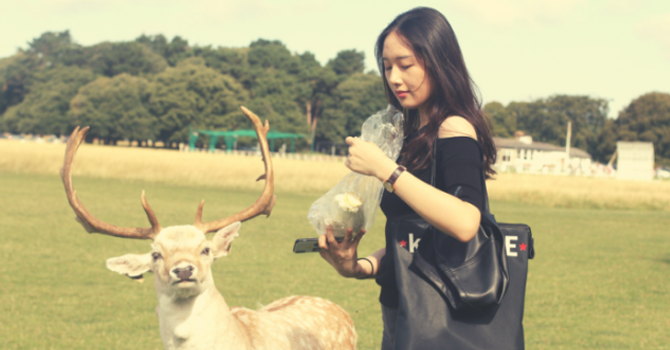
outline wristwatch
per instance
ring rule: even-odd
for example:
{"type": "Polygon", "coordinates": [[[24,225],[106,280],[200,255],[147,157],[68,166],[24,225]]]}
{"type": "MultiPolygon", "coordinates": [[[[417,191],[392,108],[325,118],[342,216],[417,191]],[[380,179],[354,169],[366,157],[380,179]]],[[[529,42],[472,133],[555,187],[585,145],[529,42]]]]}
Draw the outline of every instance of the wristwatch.
{"type": "Polygon", "coordinates": [[[388,192],[393,193],[394,191],[394,186],[395,182],[397,179],[406,169],[405,167],[400,165],[395,170],[391,175],[388,180],[384,181],[383,184],[384,187],[388,192]]]}

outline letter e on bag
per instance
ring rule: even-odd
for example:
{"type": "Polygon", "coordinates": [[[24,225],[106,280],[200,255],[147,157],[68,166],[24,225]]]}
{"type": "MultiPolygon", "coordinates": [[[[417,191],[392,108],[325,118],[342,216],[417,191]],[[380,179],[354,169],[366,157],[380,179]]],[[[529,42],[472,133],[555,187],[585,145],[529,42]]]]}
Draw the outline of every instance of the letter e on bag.
{"type": "Polygon", "coordinates": [[[506,255],[508,256],[517,257],[518,255],[516,251],[512,251],[512,249],[517,247],[517,245],[511,242],[514,241],[514,242],[518,241],[518,236],[505,236],[505,245],[506,255]]]}

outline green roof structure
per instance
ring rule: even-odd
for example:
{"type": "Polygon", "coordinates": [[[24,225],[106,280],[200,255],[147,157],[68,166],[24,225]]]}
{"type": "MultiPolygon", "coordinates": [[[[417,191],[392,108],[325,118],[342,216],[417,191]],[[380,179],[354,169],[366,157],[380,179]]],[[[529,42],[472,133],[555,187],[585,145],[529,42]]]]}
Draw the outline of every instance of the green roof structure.
{"type": "MultiPolygon", "coordinates": [[[[191,126],[189,128],[189,147],[191,150],[195,150],[196,142],[200,134],[209,136],[209,146],[210,152],[214,152],[219,137],[223,137],[226,147],[226,152],[229,153],[232,151],[234,144],[238,137],[252,137],[257,138],[256,130],[247,130],[247,129],[228,131],[204,130],[193,130],[191,126]]],[[[267,133],[267,138],[270,144],[270,150],[274,150],[274,139],[290,139],[291,143],[290,153],[295,153],[295,139],[300,138],[306,138],[302,135],[293,133],[279,132],[271,130],[267,133]]]]}

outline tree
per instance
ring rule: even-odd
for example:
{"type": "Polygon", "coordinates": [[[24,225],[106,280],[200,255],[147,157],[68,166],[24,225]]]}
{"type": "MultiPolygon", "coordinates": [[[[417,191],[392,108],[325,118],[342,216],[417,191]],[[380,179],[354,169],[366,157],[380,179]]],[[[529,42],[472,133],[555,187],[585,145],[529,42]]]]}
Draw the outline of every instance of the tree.
{"type": "Polygon", "coordinates": [[[374,113],[385,108],[387,104],[384,88],[380,77],[369,74],[358,73],[353,75],[338,85],[333,92],[333,97],[324,108],[323,117],[316,134],[318,140],[327,140],[335,142],[343,142],[347,136],[359,136],[363,122],[374,113]]]}
{"type": "MultiPolygon", "coordinates": [[[[670,93],[652,92],[643,95],[632,101],[619,115],[614,124],[616,124],[616,132],[619,141],[645,141],[653,143],[656,163],[662,165],[670,165],[670,93]]],[[[608,140],[611,149],[612,140],[608,140]]]]}
{"type": "Polygon", "coordinates": [[[306,100],[311,93],[311,90],[308,84],[300,82],[298,76],[287,74],[285,71],[269,68],[263,74],[256,77],[250,91],[251,98],[249,102],[249,108],[270,121],[273,130],[277,130],[287,132],[299,133],[304,131],[303,123],[304,117],[302,106],[300,102],[306,100]]]}
{"type": "MultiPolygon", "coordinates": [[[[548,110],[557,118],[566,119],[572,122],[572,146],[587,150],[588,153],[593,154],[597,147],[597,140],[600,133],[606,122],[609,109],[607,100],[585,96],[556,95],[548,98],[545,101],[548,110]]],[[[559,140],[565,138],[561,137],[559,140]]]]}
{"type": "Polygon", "coordinates": [[[192,50],[194,56],[203,58],[207,67],[217,70],[219,73],[233,76],[235,79],[240,80],[249,67],[247,60],[247,56],[248,48],[229,48],[221,47],[217,49],[213,49],[208,46],[206,47],[196,47],[192,50]]]}
{"type": "Polygon", "coordinates": [[[328,62],[326,66],[334,71],[338,75],[350,76],[357,73],[363,73],[365,67],[364,63],[365,59],[365,53],[356,51],[354,48],[350,50],[345,50],[338,52],[336,57],[328,62]]]}
{"type": "Polygon", "coordinates": [[[26,51],[26,53],[36,56],[40,63],[40,68],[46,68],[59,65],[74,66],[85,66],[90,58],[89,53],[80,45],[74,42],[68,30],[61,32],[45,32],[38,38],[34,39],[28,43],[29,48],[26,51]]]}
{"type": "Polygon", "coordinates": [[[56,134],[64,135],[72,128],[67,116],[70,101],[77,93],[78,88],[86,84],[94,79],[94,75],[91,71],[75,67],[67,67],[61,66],[55,68],[34,73],[33,81],[30,85],[30,92],[21,103],[9,108],[4,115],[4,123],[9,132],[19,133],[56,134]]]}
{"type": "Polygon", "coordinates": [[[248,60],[248,69],[242,74],[240,79],[244,85],[250,92],[250,106],[258,111],[259,115],[267,117],[274,129],[289,132],[311,134],[311,128],[305,128],[304,120],[308,118],[308,124],[312,126],[318,117],[320,106],[319,98],[315,94],[315,88],[322,76],[323,69],[315,58],[313,54],[307,52],[301,55],[293,54],[279,41],[269,41],[261,39],[251,44],[247,54],[248,60]]]}
{"type": "Polygon", "coordinates": [[[516,115],[507,110],[501,103],[493,101],[486,104],[483,109],[485,115],[489,118],[492,128],[493,137],[494,136],[509,138],[513,137],[515,132],[517,129],[516,115]]]}
{"type": "Polygon", "coordinates": [[[167,67],[167,63],[163,57],[158,54],[153,52],[144,45],[137,42],[127,42],[115,43],[105,42],[94,46],[89,49],[91,56],[90,66],[96,73],[110,77],[123,73],[127,73],[133,75],[141,75],[156,74],[162,72],[167,67]]]}
{"type": "Polygon", "coordinates": [[[260,39],[243,48],[190,47],[187,40],[176,35],[171,41],[161,34],[151,36],[143,35],[130,42],[103,42],[86,48],[74,42],[68,31],[44,33],[30,42],[27,49],[0,61],[0,114],[9,109],[0,119],[0,128],[26,132],[61,132],[71,129],[74,123],[93,125],[90,135],[111,142],[123,138],[142,140],[155,138],[167,142],[182,142],[188,140],[187,127],[227,129],[248,128],[250,124],[238,107],[243,104],[269,120],[274,130],[315,135],[318,139],[340,142],[346,136],[359,133],[362,120],[386,105],[380,77],[375,73],[364,74],[364,53],[353,50],[341,51],[323,67],[311,52],[293,53],[281,42],[260,39]],[[68,79],[61,77],[68,68],[86,78],[68,79]],[[106,99],[119,105],[107,104],[106,99]]]}
{"type": "Polygon", "coordinates": [[[68,30],[59,33],[49,32],[43,33],[40,37],[34,39],[28,43],[29,47],[28,52],[37,54],[44,57],[51,57],[53,58],[63,56],[68,48],[70,48],[75,45],[73,42],[68,30]]]}
{"type": "Polygon", "coordinates": [[[151,113],[158,118],[159,139],[165,142],[186,142],[188,138],[188,126],[192,125],[197,128],[218,129],[233,129],[242,125],[249,125],[239,107],[248,101],[248,92],[232,77],[220,74],[216,71],[206,66],[202,58],[194,57],[181,62],[175,68],[169,68],[155,77],[149,105],[151,113]]]}
{"type": "Polygon", "coordinates": [[[71,100],[69,116],[75,125],[92,126],[86,137],[90,139],[96,137],[102,139],[107,144],[115,144],[119,140],[155,140],[158,134],[157,125],[157,119],[147,110],[146,105],[150,97],[150,84],[145,78],[132,76],[126,73],[122,73],[111,78],[101,77],[81,88],[78,94],[71,100]]]}
{"type": "Polygon", "coordinates": [[[23,52],[19,52],[13,56],[0,60],[0,113],[4,113],[8,107],[21,103],[29,91],[29,87],[36,72],[40,71],[40,63],[36,56],[23,52]]]}
{"type": "Polygon", "coordinates": [[[606,100],[584,96],[556,95],[550,97],[529,102],[511,102],[505,109],[510,115],[506,117],[510,122],[516,118],[516,128],[532,136],[534,140],[550,143],[565,147],[568,121],[572,122],[572,135],[571,146],[587,150],[592,155],[598,147],[598,137],[607,120],[608,104],[606,100]]]}
{"type": "Polygon", "coordinates": [[[143,44],[154,52],[162,56],[170,66],[174,67],[178,62],[187,58],[190,56],[188,41],[176,35],[169,43],[163,34],[159,34],[154,36],[147,36],[143,34],[134,41],[143,44]]]}
{"type": "Polygon", "coordinates": [[[591,154],[595,160],[604,163],[608,163],[614,154],[616,150],[616,143],[619,138],[618,133],[616,121],[609,118],[605,123],[605,124],[601,131],[598,135],[597,140],[597,145],[591,154]]]}
{"type": "Polygon", "coordinates": [[[293,74],[299,73],[301,66],[301,62],[300,58],[291,54],[284,44],[279,41],[271,41],[260,39],[251,43],[249,49],[247,56],[250,67],[263,69],[274,68],[286,71],[293,74]]]}

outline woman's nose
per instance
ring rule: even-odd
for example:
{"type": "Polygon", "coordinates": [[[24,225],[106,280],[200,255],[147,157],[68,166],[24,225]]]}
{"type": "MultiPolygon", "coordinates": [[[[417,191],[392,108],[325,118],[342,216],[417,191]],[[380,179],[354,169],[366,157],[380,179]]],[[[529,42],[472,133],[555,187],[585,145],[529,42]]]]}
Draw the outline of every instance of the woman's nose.
{"type": "Polygon", "coordinates": [[[394,67],[392,67],[387,78],[389,84],[395,85],[397,86],[402,84],[398,70],[394,67]]]}

